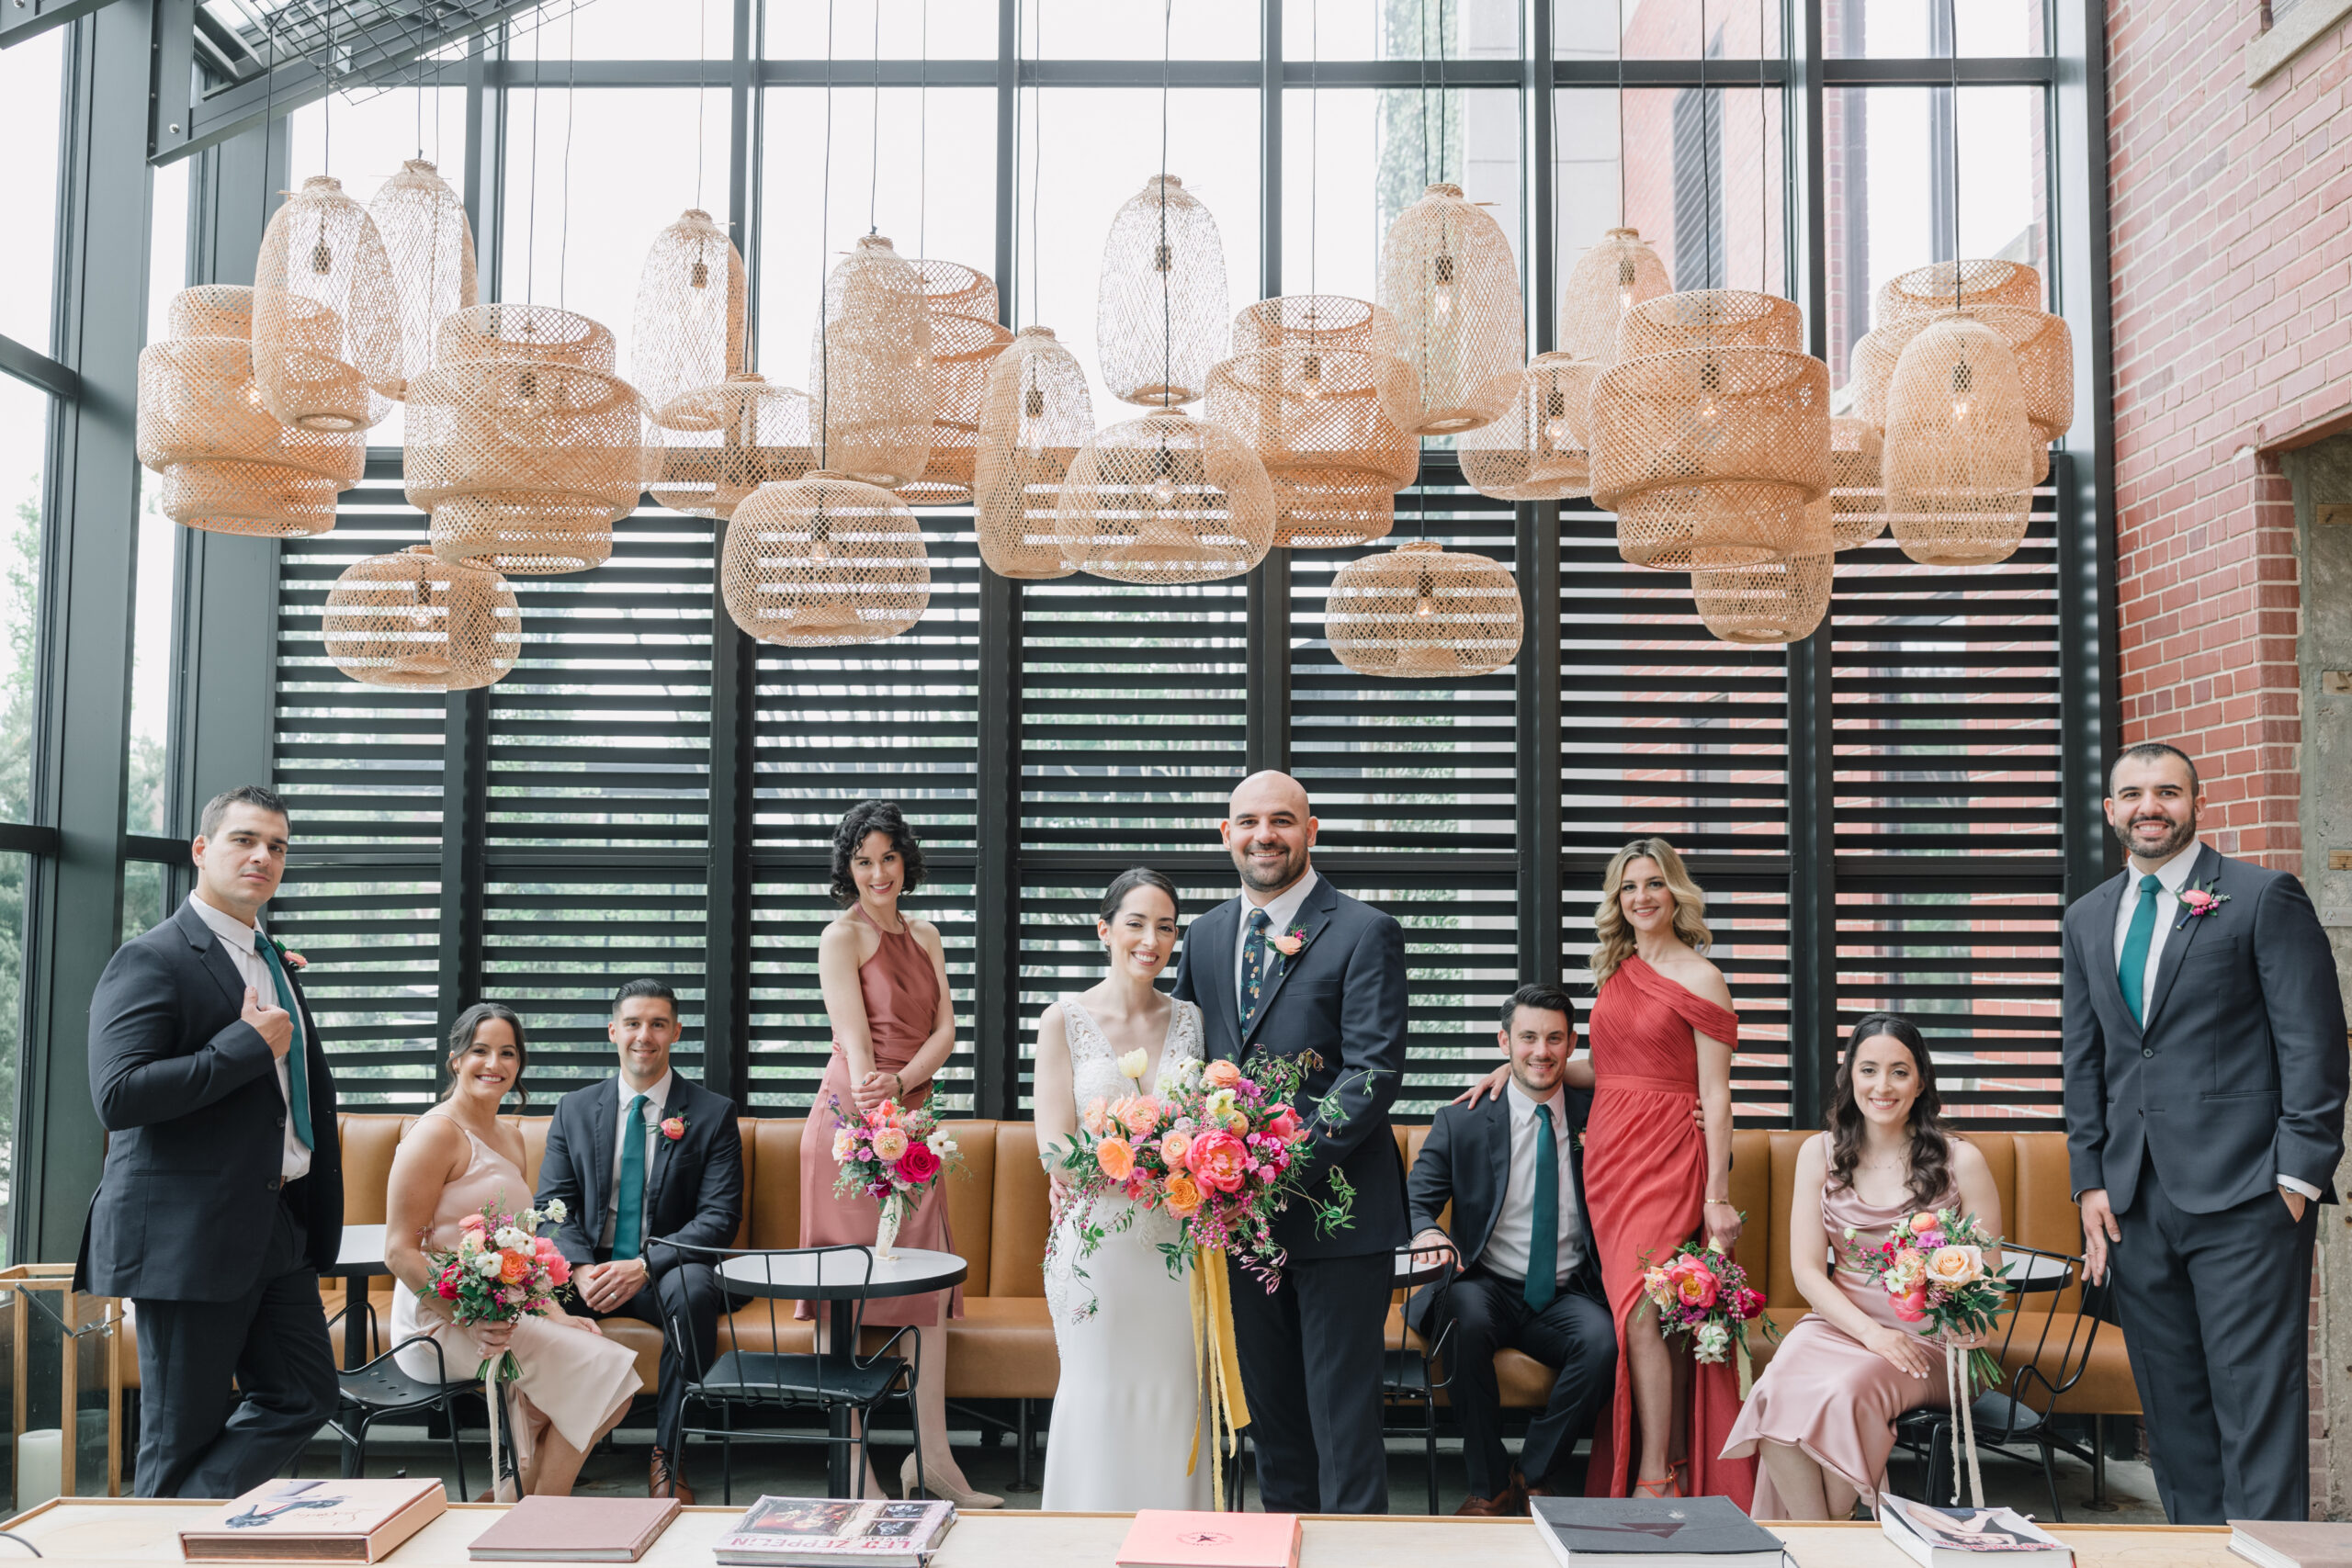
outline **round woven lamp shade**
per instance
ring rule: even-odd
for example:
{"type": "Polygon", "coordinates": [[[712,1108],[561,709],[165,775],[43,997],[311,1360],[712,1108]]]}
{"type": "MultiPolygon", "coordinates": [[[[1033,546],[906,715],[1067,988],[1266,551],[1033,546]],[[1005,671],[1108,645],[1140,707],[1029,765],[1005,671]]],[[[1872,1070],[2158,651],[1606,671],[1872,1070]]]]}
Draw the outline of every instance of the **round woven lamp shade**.
{"type": "Polygon", "coordinates": [[[1484,495],[1510,501],[1553,501],[1586,495],[1589,487],[1589,456],[1583,442],[1590,389],[1603,367],[1564,352],[1539,355],[1521,376],[1517,397],[1503,417],[1460,438],[1458,456],[1465,479],[1484,495]]]}
{"type": "Polygon", "coordinates": [[[1905,272],[1882,285],[1875,299],[1873,324],[1883,327],[1914,314],[1935,313],[1966,306],[1996,305],[2039,309],[2041,301],[2041,279],[2038,269],[2025,264],[1996,259],[1967,259],[1939,262],[1905,272]]]}
{"type": "Polygon", "coordinates": [[[1831,594],[1834,556],[1825,550],[1734,568],[1692,572],[1693,599],[1703,625],[1718,639],[1743,644],[1782,644],[1801,640],[1817,629],[1827,613],[1831,594]]]}
{"type": "Polygon", "coordinates": [[[1083,368],[1049,328],[1024,326],[989,367],[976,457],[975,503],[978,548],[986,567],[1007,578],[1034,581],[1065,577],[1073,570],[1061,556],[1057,515],[1061,490],[1072,461],[1094,431],[1091,395],[1083,368]]]}
{"type": "Polygon", "coordinates": [[[609,557],[614,522],[635,509],[646,475],[642,400],[613,373],[612,333],[589,319],[546,306],[493,304],[454,314],[440,327],[435,366],[412,384],[404,429],[404,478],[407,499],[430,515],[432,547],[446,559],[487,559],[507,575],[548,575],[588,570],[609,557]]]}
{"type": "Polygon", "coordinates": [[[909,258],[909,265],[915,268],[922,282],[928,307],[935,317],[942,314],[959,315],[994,323],[1000,317],[999,293],[992,277],[963,264],[931,258],[909,258]]]}
{"type": "Polygon", "coordinates": [[[2026,535],[2033,479],[2033,440],[2015,358],[2002,334],[1984,322],[1956,315],[1935,319],[1905,348],[1888,389],[1883,472],[1888,521],[1895,540],[1908,558],[1924,565],[1962,566],[1996,563],[2013,553],[2026,535]]]}
{"type": "Polygon", "coordinates": [[[325,651],[343,674],[368,684],[439,691],[468,690],[489,686],[512,672],[522,643],[519,606],[511,587],[494,571],[476,563],[443,560],[422,544],[401,552],[364,558],[345,570],[331,592],[322,617],[325,651]]]}
{"type": "Polygon", "coordinates": [[[923,276],[915,265],[897,254],[888,237],[866,235],[827,277],[822,317],[810,353],[810,395],[820,413],[820,467],[865,483],[890,490],[922,477],[927,465],[933,433],[933,325],[923,276]]]}
{"type": "Polygon", "coordinates": [[[1417,541],[1348,563],[1334,575],[1327,595],[1325,634],[1336,658],[1359,673],[1407,679],[1455,678],[1487,674],[1510,665],[1521,645],[1523,625],[1519,588],[1507,570],[1483,555],[1448,552],[1432,541],[1417,541]]]}
{"type": "Polygon", "coordinates": [[[1274,545],[1289,548],[1340,547],[1385,535],[1391,512],[1387,499],[1417,477],[1419,460],[1419,442],[1391,418],[1389,411],[1410,401],[1410,375],[1399,359],[1383,354],[1296,344],[1238,353],[1211,370],[1207,403],[1208,421],[1238,436],[1256,453],[1278,495],[1274,545]]]}
{"type": "Polygon", "coordinates": [[[1623,361],[1602,373],[1593,387],[1589,413],[1593,499],[1616,514],[1620,555],[1632,564],[1677,570],[1739,566],[1829,546],[1819,535],[1827,518],[1814,506],[1830,489],[1827,370],[1818,359],[1782,349],[1736,345],[1681,349],[1623,361]]]}
{"type": "Polygon", "coordinates": [[[1833,416],[1830,421],[1830,496],[1835,549],[1843,551],[1868,544],[1883,533],[1886,525],[1882,468],[1883,438],[1875,428],[1856,416],[1833,416]]]}
{"type": "Polygon", "coordinates": [[[1104,245],[1098,288],[1097,337],[1100,373],[1113,397],[1151,408],[1193,401],[1204,395],[1209,372],[1227,340],[1229,310],[1225,259],[1219,230],[1208,209],[1172,175],[1155,175],[1115,213],[1104,245]]]}
{"type": "Polygon", "coordinates": [[[1614,360],[1620,322],[1634,306],[1671,291],[1671,282],[1662,261],[1634,228],[1615,228],[1579,258],[1563,288],[1559,337],[1569,355],[1605,366],[1614,360]]]}
{"type": "Polygon", "coordinates": [[[2034,482],[2040,484],[2049,472],[2049,445],[2071,428],[2074,401],[2071,332],[2062,318],[2026,306],[1973,305],[1956,311],[1919,312],[1872,331],[1856,344],[1852,382],[1855,414],[1884,430],[1886,388],[1904,349],[1933,321],[1957,315],[1980,321],[1996,331],[2011,347],[2036,444],[2034,482]]]}
{"type": "Polygon", "coordinates": [[[745,315],[748,288],[742,255],[707,212],[691,209],[657,235],[643,264],[635,301],[630,348],[630,382],[657,414],[673,399],[690,390],[719,386],[747,368],[745,315]]]}
{"type": "Polygon", "coordinates": [[[690,391],[672,400],[654,424],[653,477],[647,487],[657,504],[700,517],[725,518],[763,485],[801,479],[813,469],[813,412],[807,394],[748,372],[734,376],[722,385],[690,391]]]}
{"type": "Polygon", "coordinates": [[[450,314],[478,303],[476,253],[461,197],[441,178],[432,162],[413,158],[379,187],[368,208],[383,243],[396,287],[401,327],[400,380],[390,395],[404,399],[407,382],[432,367],[438,324],[450,314]]]}
{"type": "Polygon", "coordinates": [[[1402,355],[1418,378],[1419,407],[1408,433],[1418,434],[1458,434],[1501,417],[1518,389],[1517,374],[1525,365],[1522,303],[1515,262],[1500,227],[1453,184],[1434,183],[1391,224],[1381,247],[1378,301],[1397,321],[1402,355]]]}
{"type": "Polygon", "coordinates": [[[253,341],[255,378],[266,408],[282,423],[324,431],[365,430],[390,412],[391,389],[404,388],[401,295],[383,241],[367,209],[345,194],[335,177],[315,175],[284,202],[267,221],[256,264],[253,341]]]}
{"type": "Polygon", "coordinates": [[[931,578],[922,536],[911,510],[886,491],[821,469],[800,479],[764,487],[740,506],[729,523],[719,569],[721,591],[729,614],[745,634],[763,641],[793,648],[840,647],[888,639],[915,625],[927,609],[931,578]]]}
{"type": "Polygon", "coordinates": [[[1162,409],[1095,433],[1072,459],[1055,519],[1059,556],[1078,570],[1118,581],[1147,584],[1193,582],[1243,575],[1265,558],[1274,539],[1274,499],[1263,465],[1245,441],[1213,422],[1190,418],[1181,410],[1162,409]]]}
{"type": "Polygon", "coordinates": [[[1621,322],[1616,350],[1611,364],[1684,348],[1743,345],[1802,353],[1804,345],[1802,311],[1789,299],[1748,290],[1709,289],[1683,291],[1654,297],[1629,309],[1621,322]]]}
{"type": "Polygon", "coordinates": [[[365,463],[364,432],[312,431],[282,424],[266,411],[254,376],[249,338],[254,291],[243,287],[202,286],[176,295],[167,309],[167,335],[142,349],[138,363],[136,450],[140,462],[159,473],[158,504],[175,522],[208,532],[279,537],[324,534],[334,525],[336,495],[359,481],[365,463]]]}
{"type": "Polygon", "coordinates": [[[932,318],[933,345],[930,375],[933,412],[929,453],[922,477],[894,489],[900,499],[911,505],[956,505],[972,501],[979,437],[979,421],[990,367],[1012,340],[1012,334],[992,320],[934,312],[932,318]]]}
{"type": "Polygon", "coordinates": [[[1258,349],[1296,346],[1354,351],[1397,359],[1403,374],[1382,378],[1391,400],[1385,412],[1401,428],[1408,428],[1419,418],[1419,387],[1401,357],[1401,342],[1394,316],[1378,305],[1341,295],[1283,296],[1252,303],[1236,315],[1232,331],[1232,349],[1236,356],[1258,349]]]}

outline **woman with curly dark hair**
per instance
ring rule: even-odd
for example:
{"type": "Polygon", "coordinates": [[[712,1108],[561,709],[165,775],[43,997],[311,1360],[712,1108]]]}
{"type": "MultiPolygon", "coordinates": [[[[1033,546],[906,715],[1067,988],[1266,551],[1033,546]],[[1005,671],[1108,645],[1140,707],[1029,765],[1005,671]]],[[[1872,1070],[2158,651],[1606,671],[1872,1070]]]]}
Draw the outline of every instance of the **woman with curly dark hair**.
{"type": "MultiPolygon", "coordinates": [[[[928,1100],[933,1080],[955,1050],[955,1019],[941,937],[934,924],[901,910],[901,897],[920,886],[924,863],[919,838],[897,804],[869,799],[853,807],[834,831],[831,891],[845,911],[821,933],[819,976],[832,1035],[832,1052],[808,1115],[801,1142],[801,1246],[872,1244],[879,1234],[879,1206],[873,1198],[834,1192],[838,1164],[831,1151],[837,1122],[831,1101],[854,1115],[890,1100],[910,1111],[928,1100]]],[[[917,1382],[924,1484],[933,1493],[967,1508],[1001,1506],[1001,1499],[972,1491],[949,1450],[944,1403],[947,1317],[964,1315],[961,1288],[950,1292],[869,1302],[862,1319],[867,1326],[915,1325],[919,1330],[917,1382]]],[[[910,1247],[952,1251],[944,1183],[934,1183],[899,1230],[899,1240],[910,1247]]],[[[884,1495],[880,1483],[868,1468],[862,1495],[884,1495]]],[[[910,1453],[901,1478],[905,1489],[913,1487],[914,1456],[910,1453]]],[[[799,1314],[815,1315],[805,1302],[799,1314]]]]}

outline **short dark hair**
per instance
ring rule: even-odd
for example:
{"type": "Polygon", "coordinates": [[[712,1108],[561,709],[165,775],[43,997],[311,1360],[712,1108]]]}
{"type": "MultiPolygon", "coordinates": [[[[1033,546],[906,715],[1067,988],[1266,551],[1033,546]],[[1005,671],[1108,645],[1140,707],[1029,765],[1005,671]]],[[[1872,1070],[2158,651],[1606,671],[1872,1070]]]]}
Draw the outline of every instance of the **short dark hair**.
{"type": "Polygon", "coordinates": [[[199,835],[209,839],[217,833],[230,808],[236,804],[248,805],[290,820],[290,815],[283,799],[266,785],[248,784],[233,788],[210,798],[200,815],[199,835]]]}
{"type": "Polygon", "coordinates": [[[1158,889],[1167,896],[1172,906],[1181,907],[1178,894],[1174,885],[1167,876],[1150,868],[1137,867],[1120,874],[1107,888],[1099,911],[1099,919],[1107,924],[1116,917],[1126,897],[1138,887],[1150,886],[1158,889]]]}
{"type": "Polygon", "coordinates": [[[2196,763],[2185,751],[2168,743],[2158,741],[2143,741],[2124,748],[2110,769],[2108,783],[2108,793],[2112,796],[2114,771],[2127,761],[2151,761],[2169,758],[2180,761],[2188,771],[2192,797],[2201,793],[2196,763]]]}
{"type": "Polygon", "coordinates": [[[1566,1014],[1572,1035],[1576,1028],[1577,1016],[1574,999],[1565,987],[1553,983],[1540,982],[1523,985],[1515,991],[1502,1007],[1499,1027],[1507,1033],[1512,1027],[1517,1010],[1523,1007],[1566,1014]]]}
{"type": "Polygon", "coordinates": [[[856,851],[867,835],[878,831],[887,834],[906,867],[902,892],[912,892],[921,886],[924,863],[919,838],[896,802],[870,799],[858,802],[842,817],[832,840],[831,892],[836,902],[845,908],[856,902],[859,895],[850,868],[856,851]]]}
{"type": "Polygon", "coordinates": [[[611,1016],[617,1018],[622,1006],[627,1000],[637,998],[652,998],[665,1000],[669,1006],[675,1022],[679,1017],[678,1000],[673,988],[664,982],[650,977],[642,977],[628,981],[616,991],[613,999],[611,1016]]]}
{"type": "MultiPolygon", "coordinates": [[[[514,1089],[518,1106],[527,1106],[527,1091],[522,1081],[527,1066],[527,1044],[524,1023],[516,1012],[501,1002],[486,1001],[475,1003],[458,1015],[449,1033],[448,1056],[452,1062],[471,1046],[482,1023],[494,1018],[506,1021],[514,1032],[517,1058],[517,1069],[514,1089]]],[[[454,1094],[456,1079],[453,1074],[438,1097],[445,1101],[454,1094]]]]}

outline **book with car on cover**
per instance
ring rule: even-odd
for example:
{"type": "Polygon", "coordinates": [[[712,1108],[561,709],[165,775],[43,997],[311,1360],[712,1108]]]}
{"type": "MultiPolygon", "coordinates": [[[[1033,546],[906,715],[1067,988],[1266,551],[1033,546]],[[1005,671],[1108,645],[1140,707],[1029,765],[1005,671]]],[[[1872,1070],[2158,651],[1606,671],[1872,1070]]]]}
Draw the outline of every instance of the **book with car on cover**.
{"type": "Polygon", "coordinates": [[[1967,1508],[1936,1506],[1882,1494],[1877,1506],[1883,1530],[1892,1542],[1924,1568],[1985,1568],[1986,1554],[2030,1554],[2035,1558],[2034,1568],[2069,1568],[2073,1559],[2072,1550],[2022,1516],[2006,1507],[1967,1508]]]}
{"type": "Polygon", "coordinates": [[[956,1521],[955,1505],[940,1501],[863,1501],[762,1496],[713,1548],[717,1562],[763,1568],[824,1568],[832,1563],[855,1563],[866,1568],[921,1568],[956,1521]]]}
{"type": "Polygon", "coordinates": [[[428,1478],[418,1480],[272,1480],[222,1506],[209,1523],[179,1532],[184,1559],[192,1562],[379,1562],[447,1509],[444,1482],[428,1478]]]}
{"type": "Polygon", "coordinates": [[[1536,1495],[1528,1501],[1537,1532],[1562,1564],[1577,1568],[1781,1568],[1782,1543],[1727,1498],[1713,1495],[1690,1498],[1596,1498],[1536,1495]]]}
{"type": "Polygon", "coordinates": [[[536,1495],[522,1498],[469,1546],[469,1557],[475,1561],[637,1562],[670,1525],[683,1506],[674,1496],[640,1498],[536,1495]]]}
{"type": "Polygon", "coordinates": [[[1282,1513],[1259,1514],[1148,1509],[1138,1511],[1115,1560],[1120,1568],[1297,1568],[1301,1535],[1299,1517],[1282,1513]]]}

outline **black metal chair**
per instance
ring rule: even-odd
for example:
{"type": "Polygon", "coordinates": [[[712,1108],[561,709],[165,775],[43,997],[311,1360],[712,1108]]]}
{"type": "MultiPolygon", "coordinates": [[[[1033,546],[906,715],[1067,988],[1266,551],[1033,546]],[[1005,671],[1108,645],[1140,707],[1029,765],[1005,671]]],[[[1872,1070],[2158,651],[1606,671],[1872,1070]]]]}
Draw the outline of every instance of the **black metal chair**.
{"type": "MultiPolygon", "coordinates": [[[[1978,1448],[2022,1461],[2039,1460],[2055,1522],[2064,1522],[2052,1456],[2062,1450],[2096,1466],[2098,1458],[2053,1428],[2054,1406],[2086,1371],[2109,1286],[2083,1280],[2081,1257],[2004,1243],[2003,1259],[2038,1260],[2064,1269],[2067,1279],[2082,1286],[2073,1310],[2055,1305],[2068,1286],[2046,1292],[2049,1308],[2041,1310],[2026,1293],[2013,1293],[1996,1337],[1996,1353],[2009,1372],[2002,1384],[1978,1392],[1969,1404],[1978,1448]]],[[[1947,1467],[1958,1461],[1954,1417],[1947,1409],[1927,1408],[1905,1413],[1896,1423],[1897,1442],[1922,1465],[1923,1496],[1931,1503],[1950,1488],[1947,1467]]]]}
{"type": "MultiPolygon", "coordinates": [[[[698,1437],[719,1444],[722,1461],[722,1502],[731,1505],[731,1445],[737,1438],[854,1447],[856,1478],[865,1474],[874,1413],[893,1396],[903,1400],[914,1438],[917,1488],[922,1483],[915,1358],[894,1353],[914,1326],[900,1326],[869,1356],[857,1353],[865,1300],[854,1308],[851,1343],[808,1353],[780,1350],[789,1337],[781,1325],[793,1305],[791,1299],[759,1295],[756,1285],[739,1273],[732,1285],[766,1307],[765,1342],[746,1343],[735,1312],[721,1317],[717,1351],[705,1367],[689,1325],[665,1312],[664,1328],[687,1375],[684,1405],[718,1416],[718,1427],[681,1420],[681,1442],[698,1437]],[[827,1419],[825,1430],[736,1425],[736,1416],[764,1407],[776,1410],[814,1409],[827,1419]],[[831,1417],[840,1411],[853,1416],[854,1430],[843,1436],[831,1431],[831,1417]]],[[[762,1259],[761,1276],[773,1280],[777,1258],[813,1258],[818,1280],[864,1285],[872,1280],[873,1248],[860,1245],[744,1251],[663,1243],[683,1263],[702,1262],[716,1269],[730,1259],[762,1259]],[[838,1275],[827,1264],[838,1260],[838,1275]]]]}
{"type": "MultiPolygon", "coordinates": [[[[429,1335],[417,1335],[385,1351],[360,1368],[337,1371],[338,1407],[329,1425],[342,1439],[343,1474],[348,1478],[364,1477],[368,1435],[374,1424],[392,1416],[438,1411],[448,1425],[453,1475],[460,1500],[468,1497],[459,1423],[453,1403],[458,1396],[479,1391],[481,1383],[473,1379],[452,1381],[447,1376],[443,1346],[429,1335]],[[399,1367],[394,1359],[400,1351],[418,1343],[430,1346],[441,1375],[437,1382],[417,1379],[399,1367]]],[[[502,1422],[502,1430],[511,1432],[511,1426],[502,1422]]]]}
{"type": "MultiPolygon", "coordinates": [[[[1445,1298],[1458,1271],[1459,1253],[1451,1253],[1433,1286],[1439,1293],[1434,1314],[1442,1325],[1436,1338],[1417,1349],[1400,1312],[1396,1339],[1384,1346],[1383,1413],[1395,1406],[1419,1407],[1422,1419],[1416,1425],[1401,1426],[1384,1420],[1381,1436],[1420,1437],[1424,1442],[1429,1514],[1439,1512],[1436,1394],[1451,1386],[1451,1368],[1442,1379],[1435,1370],[1451,1338],[1453,1325],[1445,1311],[1445,1298]]],[[[1409,1245],[1395,1254],[1401,1260],[1410,1258],[1414,1250],[1409,1245]]]]}

